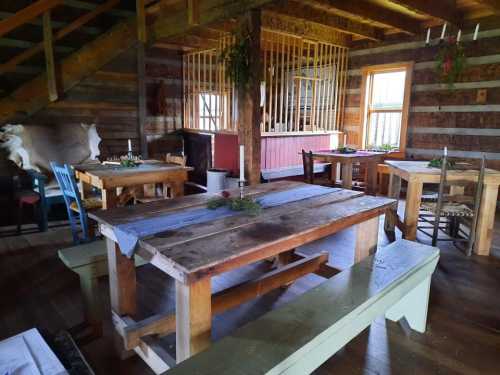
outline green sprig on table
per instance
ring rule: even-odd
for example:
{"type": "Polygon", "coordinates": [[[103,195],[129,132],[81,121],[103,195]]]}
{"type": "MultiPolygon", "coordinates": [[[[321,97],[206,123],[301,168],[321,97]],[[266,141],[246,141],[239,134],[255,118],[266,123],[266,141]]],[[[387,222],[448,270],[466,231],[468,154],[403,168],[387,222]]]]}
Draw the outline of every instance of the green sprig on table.
{"type": "Polygon", "coordinates": [[[137,164],[134,160],[128,159],[122,159],[120,162],[120,166],[128,168],[132,168],[137,166],[137,164]]]}
{"type": "Polygon", "coordinates": [[[356,153],[357,151],[357,149],[348,147],[339,147],[336,151],[342,154],[347,154],[356,153]]]}
{"type": "Polygon", "coordinates": [[[239,197],[236,198],[224,197],[210,199],[207,203],[207,209],[216,209],[220,207],[226,206],[235,211],[242,211],[251,216],[256,216],[260,213],[262,209],[261,205],[252,199],[248,197],[241,198],[239,197]]]}
{"type": "MultiPolygon", "coordinates": [[[[429,161],[428,166],[430,168],[441,168],[442,166],[442,158],[436,158],[429,161]]],[[[447,169],[454,169],[455,167],[455,162],[451,160],[447,160],[447,166],[446,164],[447,169]]]]}

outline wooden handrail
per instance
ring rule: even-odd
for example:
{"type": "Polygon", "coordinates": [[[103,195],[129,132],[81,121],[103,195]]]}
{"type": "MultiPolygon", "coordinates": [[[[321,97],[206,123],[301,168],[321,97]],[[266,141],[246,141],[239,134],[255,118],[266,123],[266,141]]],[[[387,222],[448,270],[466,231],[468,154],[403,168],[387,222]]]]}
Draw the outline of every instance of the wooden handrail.
{"type": "MultiPolygon", "coordinates": [[[[121,0],[108,0],[108,1],[99,6],[92,11],[78,18],[74,21],[54,34],[53,40],[59,40],[82,26],[92,20],[100,14],[108,11],[119,3],[121,0]]],[[[43,50],[45,45],[41,42],[17,55],[5,63],[0,65],[0,74],[3,74],[9,71],[13,71],[15,67],[43,50]]]]}
{"type": "Polygon", "coordinates": [[[11,31],[16,28],[30,21],[34,18],[42,14],[60,4],[64,1],[62,0],[38,0],[38,1],[26,7],[15,13],[15,14],[4,20],[0,21],[0,37],[11,31]]]}

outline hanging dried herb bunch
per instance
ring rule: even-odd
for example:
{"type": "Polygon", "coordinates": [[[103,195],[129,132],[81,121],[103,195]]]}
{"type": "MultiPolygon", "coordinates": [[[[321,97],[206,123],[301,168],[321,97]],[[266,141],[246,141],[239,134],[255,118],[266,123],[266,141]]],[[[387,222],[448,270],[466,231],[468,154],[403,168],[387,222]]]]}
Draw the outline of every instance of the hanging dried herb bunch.
{"type": "Polygon", "coordinates": [[[223,50],[219,56],[219,62],[225,62],[225,71],[226,77],[230,79],[238,88],[247,88],[251,78],[249,57],[251,41],[249,33],[245,28],[234,33],[234,43],[223,50]]]}
{"type": "Polygon", "coordinates": [[[455,83],[460,77],[466,65],[466,59],[463,47],[458,43],[454,37],[449,37],[442,45],[438,54],[436,66],[436,71],[442,82],[448,84],[449,88],[453,88],[455,83]]]}

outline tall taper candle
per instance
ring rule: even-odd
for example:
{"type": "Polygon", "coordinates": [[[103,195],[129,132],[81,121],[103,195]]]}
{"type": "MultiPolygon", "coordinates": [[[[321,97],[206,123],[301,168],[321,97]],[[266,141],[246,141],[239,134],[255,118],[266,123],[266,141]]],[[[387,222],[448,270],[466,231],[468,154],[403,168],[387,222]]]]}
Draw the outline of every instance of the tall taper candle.
{"type": "Polygon", "coordinates": [[[480,25],[479,22],[476,26],[473,36],[473,40],[476,41],[478,36],[479,28],[480,25]]]}
{"type": "Polygon", "coordinates": [[[347,143],[347,134],[344,134],[343,146],[346,147],[347,143]]]}
{"type": "Polygon", "coordinates": [[[128,152],[131,152],[132,150],[132,146],[131,141],[132,140],[128,139],[128,152]]]}
{"type": "Polygon", "coordinates": [[[461,37],[461,31],[460,28],[457,34],[457,45],[460,41],[461,37]]]}
{"type": "Polygon", "coordinates": [[[447,24],[448,23],[444,23],[443,26],[441,35],[440,39],[443,40],[445,36],[447,24]]]}
{"type": "Polygon", "coordinates": [[[444,148],[444,152],[443,153],[445,157],[448,155],[448,151],[446,145],[444,148]]]}
{"type": "Polygon", "coordinates": [[[430,42],[430,36],[431,30],[429,27],[427,31],[426,41],[426,45],[428,45],[430,42]]]}
{"type": "Polygon", "coordinates": [[[244,145],[240,145],[239,147],[239,151],[240,169],[240,181],[245,181],[244,161],[244,145]]]}

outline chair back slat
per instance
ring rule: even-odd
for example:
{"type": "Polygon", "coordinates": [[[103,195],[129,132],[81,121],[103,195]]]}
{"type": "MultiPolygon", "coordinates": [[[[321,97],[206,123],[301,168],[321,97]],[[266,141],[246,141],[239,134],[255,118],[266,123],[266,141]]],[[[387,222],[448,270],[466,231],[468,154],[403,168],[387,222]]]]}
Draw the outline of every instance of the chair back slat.
{"type": "Polygon", "coordinates": [[[304,180],[306,183],[313,184],[314,182],[314,166],[313,155],[312,151],[307,152],[304,150],[302,150],[303,167],[304,171],[304,180]]]}
{"type": "Polygon", "coordinates": [[[90,239],[88,235],[88,222],[86,210],[82,202],[79,190],[75,178],[74,172],[70,166],[66,164],[62,165],[58,164],[55,162],[50,162],[51,167],[61,190],[66,205],[69,221],[71,226],[74,244],[78,244],[82,242],[86,242],[90,239]],[[78,230],[76,218],[71,206],[74,202],[76,204],[78,211],[77,215],[78,215],[82,229],[82,237],[78,236],[79,231],[78,230]]]}

